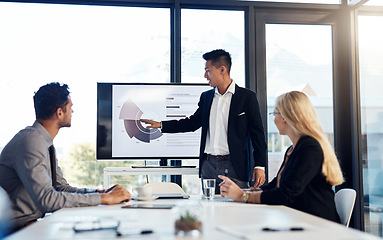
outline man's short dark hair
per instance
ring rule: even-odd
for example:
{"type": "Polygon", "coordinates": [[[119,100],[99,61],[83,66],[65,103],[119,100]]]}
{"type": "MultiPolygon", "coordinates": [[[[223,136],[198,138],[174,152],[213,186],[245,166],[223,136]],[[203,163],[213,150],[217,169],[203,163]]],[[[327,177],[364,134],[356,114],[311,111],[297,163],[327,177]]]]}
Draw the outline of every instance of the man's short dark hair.
{"type": "Polygon", "coordinates": [[[40,87],[33,97],[36,116],[36,119],[41,119],[45,120],[50,118],[57,110],[58,108],[62,108],[65,112],[65,107],[68,103],[69,89],[67,84],[62,84],[55,82],[53,82],[40,87]]]}
{"type": "Polygon", "coordinates": [[[206,61],[210,60],[212,61],[212,65],[216,67],[217,68],[224,66],[227,68],[228,73],[230,73],[231,66],[232,64],[231,57],[229,53],[222,49],[219,49],[203,54],[203,57],[206,61]]]}

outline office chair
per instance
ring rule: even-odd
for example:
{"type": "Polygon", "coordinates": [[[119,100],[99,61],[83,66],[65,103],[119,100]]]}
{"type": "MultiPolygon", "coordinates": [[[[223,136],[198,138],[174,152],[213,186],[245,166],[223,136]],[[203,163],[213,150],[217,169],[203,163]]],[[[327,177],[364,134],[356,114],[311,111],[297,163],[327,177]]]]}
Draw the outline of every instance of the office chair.
{"type": "Polygon", "coordinates": [[[354,206],[356,197],[356,191],[353,189],[348,188],[344,188],[335,193],[335,201],[336,209],[339,215],[342,224],[348,227],[350,221],[354,206]]]}
{"type": "Polygon", "coordinates": [[[149,183],[144,185],[144,187],[150,186],[153,190],[153,194],[185,194],[184,190],[177,184],[172,182],[152,182],[154,183],[149,183]]]}

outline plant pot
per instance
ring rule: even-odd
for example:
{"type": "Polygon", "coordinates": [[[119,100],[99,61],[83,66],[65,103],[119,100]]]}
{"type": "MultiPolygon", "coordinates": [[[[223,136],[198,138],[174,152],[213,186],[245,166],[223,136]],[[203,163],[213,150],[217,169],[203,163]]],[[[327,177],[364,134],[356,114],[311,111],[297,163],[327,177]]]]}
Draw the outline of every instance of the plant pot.
{"type": "Polygon", "coordinates": [[[202,231],[202,222],[200,221],[188,221],[180,220],[180,219],[175,221],[175,233],[176,235],[191,236],[197,236],[201,235],[202,231]]]}

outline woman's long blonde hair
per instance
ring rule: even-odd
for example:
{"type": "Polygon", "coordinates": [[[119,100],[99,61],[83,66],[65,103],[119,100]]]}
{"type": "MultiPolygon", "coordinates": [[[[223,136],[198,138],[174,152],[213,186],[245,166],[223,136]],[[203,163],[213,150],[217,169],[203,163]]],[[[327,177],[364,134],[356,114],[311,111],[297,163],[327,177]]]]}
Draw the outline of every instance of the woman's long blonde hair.
{"type": "Polygon", "coordinates": [[[322,168],[322,172],[328,182],[333,186],[340,185],[343,181],[343,176],[339,162],[330,143],[324,134],[315,112],[314,108],[311,102],[304,93],[297,91],[293,91],[280,95],[276,100],[276,108],[289,125],[301,136],[307,135],[312,137],[318,141],[322,149],[324,157],[322,168]]]}

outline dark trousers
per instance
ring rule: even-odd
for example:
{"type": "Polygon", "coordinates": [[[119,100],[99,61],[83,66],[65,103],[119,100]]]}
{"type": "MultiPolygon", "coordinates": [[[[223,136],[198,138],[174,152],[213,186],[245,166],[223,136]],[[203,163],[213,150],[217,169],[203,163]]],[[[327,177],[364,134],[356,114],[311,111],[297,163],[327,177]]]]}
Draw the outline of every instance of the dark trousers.
{"type": "Polygon", "coordinates": [[[218,155],[220,156],[207,155],[205,160],[201,168],[201,177],[202,189],[203,187],[203,179],[216,179],[216,184],[215,193],[220,195],[220,189],[219,184],[223,181],[217,177],[221,175],[229,177],[233,181],[241,188],[249,188],[249,182],[240,181],[238,176],[233,167],[230,159],[230,155],[218,155]]]}

